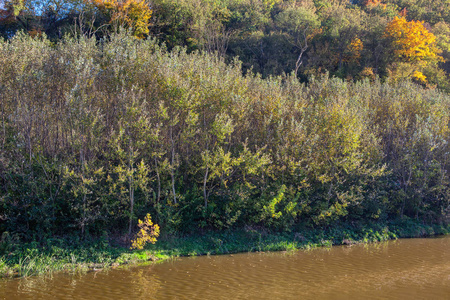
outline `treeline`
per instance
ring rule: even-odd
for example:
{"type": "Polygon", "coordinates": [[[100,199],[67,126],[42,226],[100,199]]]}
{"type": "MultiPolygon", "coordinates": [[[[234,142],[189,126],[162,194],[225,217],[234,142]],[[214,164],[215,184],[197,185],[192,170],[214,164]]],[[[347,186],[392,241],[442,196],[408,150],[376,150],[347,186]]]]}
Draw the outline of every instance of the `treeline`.
{"type": "Polygon", "coordinates": [[[450,96],[437,90],[423,88],[408,81],[396,84],[365,80],[352,83],[326,75],[310,79],[309,85],[301,84],[294,75],[266,78],[252,74],[242,75],[241,63],[228,64],[216,56],[198,52],[187,54],[186,49],[176,48],[169,51],[152,39],[140,40],[125,34],[113,34],[108,42],[98,42],[94,37],[66,38],[55,45],[45,38],[33,38],[25,34],[17,34],[11,40],[0,42],[0,231],[14,232],[25,238],[41,238],[57,234],[76,234],[129,233],[135,229],[136,221],[149,213],[165,232],[184,232],[200,229],[224,229],[248,225],[263,226],[277,230],[290,230],[300,226],[320,227],[343,223],[411,218],[427,222],[441,222],[449,205],[449,138],[450,96]]]}
{"type": "Polygon", "coordinates": [[[4,8],[0,10],[0,34],[8,39],[21,29],[34,36],[45,34],[56,44],[66,34],[75,36],[81,33],[95,36],[101,39],[123,27],[128,28],[137,38],[155,37],[160,44],[164,43],[170,50],[177,46],[186,47],[188,52],[200,50],[218,54],[231,63],[237,56],[242,62],[243,70],[261,74],[263,78],[294,72],[303,82],[313,75],[317,77],[327,73],[346,80],[373,79],[378,76],[384,81],[396,82],[411,79],[424,86],[450,91],[449,76],[450,66],[447,62],[450,58],[450,7],[447,0],[215,0],[69,0],[64,1],[46,0],[5,0],[4,8]]]}
{"type": "Polygon", "coordinates": [[[310,75],[319,76],[326,73],[348,80],[356,80],[379,77],[394,82],[410,78],[423,85],[449,90],[448,65],[444,62],[449,59],[450,23],[450,6],[444,1],[428,1],[416,0],[402,1],[358,0],[354,1],[344,0],[323,1],[319,0],[247,0],[229,0],[225,1],[205,0],[196,1],[184,0],[153,0],[152,5],[154,11],[150,32],[170,47],[175,45],[186,46],[191,50],[199,49],[218,53],[230,59],[238,56],[243,63],[244,69],[259,73],[264,77],[294,72],[305,82],[310,75]],[[395,22],[396,17],[402,19],[403,23],[395,22]],[[411,56],[405,55],[404,50],[412,52],[411,56]],[[419,71],[423,76],[417,76],[419,71]]]}

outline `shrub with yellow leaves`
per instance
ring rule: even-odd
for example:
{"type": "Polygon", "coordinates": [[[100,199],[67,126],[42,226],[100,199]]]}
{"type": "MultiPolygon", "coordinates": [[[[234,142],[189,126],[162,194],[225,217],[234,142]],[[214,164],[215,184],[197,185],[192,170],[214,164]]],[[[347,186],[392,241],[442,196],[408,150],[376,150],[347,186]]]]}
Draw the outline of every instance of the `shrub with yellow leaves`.
{"type": "Polygon", "coordinates": [[[147,214],[144,221],[138,219],[138,224],[139,230],[135,237],[132,241],[131,249],[143,249],[146,244],[149,243],[155,244],[160,233],[160,228],[158,224],[153,224],[150,214],[147,214]]]}
{"type": "Polygon", "coordinates": [[[419,71],[415,71],[412,76],[417,82],[422,83],[427,83],[426,77],[423,73],[419,71]]]}

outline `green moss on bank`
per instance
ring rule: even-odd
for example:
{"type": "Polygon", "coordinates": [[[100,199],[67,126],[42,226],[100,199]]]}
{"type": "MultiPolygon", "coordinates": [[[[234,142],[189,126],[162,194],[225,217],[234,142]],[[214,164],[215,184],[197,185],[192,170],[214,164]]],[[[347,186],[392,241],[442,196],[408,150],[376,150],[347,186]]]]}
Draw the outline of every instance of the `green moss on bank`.
{"type": "Polygon", "coordinates": [[[37,242],[22,244],[0,245],[9,252],[0,257],[0,277],[23,277],[63,271],[71,273],[97,271],[107,268],[114,268],[122,265],[142,263],[148,261],[160,261],[175,257],[185,256],[208,255],[258,251],[289,251],[302,249],[306,250],[318,247],[330,247],[334,245],[378,242],[392,239],[403,238],[423,237],[446,234],[450,232],[450,225],[426,225],[410,220],[391,222],[387,224],[372,224],[342,225],[334,228],[314,229],[302,229],[290,232],[271,232],[261,228],[248,228],[224,232],[209,232],[204,234],[180,236],[165,236],[154,245],[149,245],[145,250],[132,251],[124,247],[111,245],[105,238],[101,239],[79,242],[69,239],[49,239],[42,243],[37,242]]]}

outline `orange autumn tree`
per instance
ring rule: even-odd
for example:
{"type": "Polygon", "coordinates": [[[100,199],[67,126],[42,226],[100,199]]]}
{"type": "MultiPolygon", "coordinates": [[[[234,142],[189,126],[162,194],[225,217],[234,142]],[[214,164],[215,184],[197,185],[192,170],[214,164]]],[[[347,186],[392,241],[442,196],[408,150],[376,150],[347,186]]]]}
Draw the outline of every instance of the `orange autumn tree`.
{"type": "Polygon", "coordinates": [[[395,56],[400,61],[414,66],[411,76],[420,82],[426,83],[426,77],[421,73],[420,69],[432,62],[438,62],[443,60],[441,56],[439,56],[440,51],[436,46],[436,38],[433,33],[429,32],[424,26],[424,22],[418,21],[408,21],[403,17],[395,17],[387,26],[385,30],[384,36],[391,40],[395,56]]]}
{"type": "Polygon", "coordinates": [[[149,34],[149,25],[152,14],[152,10],[146,0],[88,0],[110,21],[108,23],[132,29],[133,35],[139,38],[143,38],[149,34]]]}

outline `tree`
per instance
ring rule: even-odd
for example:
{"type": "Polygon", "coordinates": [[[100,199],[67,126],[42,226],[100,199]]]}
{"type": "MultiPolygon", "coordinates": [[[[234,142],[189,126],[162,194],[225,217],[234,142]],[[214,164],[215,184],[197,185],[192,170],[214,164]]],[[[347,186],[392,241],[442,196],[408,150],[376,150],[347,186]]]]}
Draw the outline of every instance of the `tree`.
{"type": "MultiPolygon", "coordinates": [[[[340,77],[344,77],[351,74],[356,75],[360,69],[361,57],[361,52],[365,47],[367,32],[367,24],[368,14],[361,10],[350,8],[342,4],[333,2],[329,7],[324,7],[320,12],[320,16],[323,33],[315,39],[311,50],[308,55],[308,73],[312,72],[313,74],[317,72],[316,70],[325,69],[340,77]]],[[[367,61],[366,55],[363,60],[367,61]]]]}
{"type": "Polygon", "coordinates": [[[25,19],[23,19],[23,11],[25,8],[25,0],[2,0],[0,6],[0,34],[7,38],[11,36],[16,30],[21,29],[27,29],[27,23],[25,19]]]}
{"type": "Polygon", "coordinates": [[[361,57],[361,52],[363,49],[363,42],[357,37],[355,37],[350,43],[347,47],[346,56],[345,54],[344,60],[348,62],[358,62],[361,57]]]}
{"type": "Polygon", "coordinates": [[[295,74],[297,77],[298,70],[303,63],[302,59],[309,46],[309,43],[316,33],[320,25],[320,22],[315,12],[315,7],[301,7],[295,7],[289,8],[278,14],[275,20],[276,24],[282,31],[286,33],[289,41],[299,51],[295,65],[295,74]]]}
{"type": "Polygon", "coordinates": [[[1,10],[5,12],[9,15],[12,16],[17,17],[22,10],[25,9],[25,0],[4,0],[2,4],[2,8],[3,7],[1,10]]]}
{"type": "Polygon", "coordinates": [[[122,26],[131,29],[133,33],[133,35],[139,38],[143,38],[149,34],[149,25],[152,14],[152,10],[146,0],[87,0],[97,8],[109,24],[117,26],[122,26]]]}
{"type": "Polygon", "coordinates": [[[7,38],[11,38],[17,31],[22,30],[33,36],[44,33],[52,40],[61,39],[64,34],[71,31],[74,24],[74,19],[80,19],[80,16],[87,12],[87,7],[84,0],[0,0],[0,34],[7,38]]]}
{"type": "Polygon", "coordinates": [[[160,232],[160,228],[158,224],[154,224],[151,219],[151,215],[147,214],[144,221],[138,220],[138,224],[139,230],[134,239],[131,241],[132,243],[131,249],[135,249],[142,250],[146,244],[149,243],[155,244],[160,232]]]}
{"type": "Polygon", "coordinates": [[[387,26],[385,32],[385,37],[391,39],[395,55],[404,61],[438,61],[442,59],[439,55],[439,50],[436,46],[436,39],[435,35],[426,29],[423,21],[412,21],[408,22],[404,17],[395,17],[387,26]]]}
{"type": "Polygon", "coordinates": [[[441,51],[437,48],[435,35],[426,29],[422,21],[408,21],[403,17],[395,17],[387,26],[385,30],[384,36],[390,40],[396,59],[399,63],[399,67],[396,67],[393,73],[402,73],[401,77],[411,77],[421,83],[427,83],[426,76],[422,74],[422,69],[431,63],[435,63],[443,60],[439,54],[441,51]]]}

